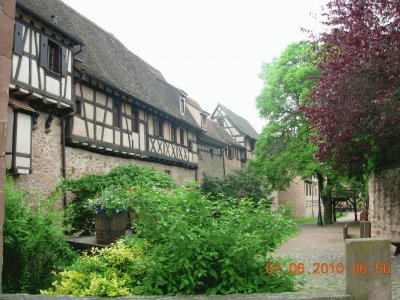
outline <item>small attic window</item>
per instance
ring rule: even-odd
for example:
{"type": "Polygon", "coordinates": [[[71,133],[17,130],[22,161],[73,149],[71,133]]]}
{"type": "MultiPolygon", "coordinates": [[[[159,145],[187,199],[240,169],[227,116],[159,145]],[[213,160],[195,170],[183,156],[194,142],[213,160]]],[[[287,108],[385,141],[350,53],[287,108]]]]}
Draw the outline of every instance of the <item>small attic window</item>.
{"type": "Polygon", "coordinates": [[[180,98],[180,111],[183,115],[185,112],[185,98],[180,98]]]}
{"type": "Polygon", "coordinates": [[[201,114],[201,127],[203,128],[207,128],[207,116],[203,114],[202,116],[201,114]]]}

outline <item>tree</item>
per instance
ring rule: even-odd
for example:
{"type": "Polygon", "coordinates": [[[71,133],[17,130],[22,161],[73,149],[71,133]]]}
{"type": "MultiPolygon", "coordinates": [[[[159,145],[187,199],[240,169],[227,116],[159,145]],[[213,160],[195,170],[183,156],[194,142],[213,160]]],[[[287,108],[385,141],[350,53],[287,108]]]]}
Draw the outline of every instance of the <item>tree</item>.
{"type": "Polygon", "coordinates": [[[319,149],[317,154],[321,161],[333,161],[335,169],[346,172],[350,176],[360,176],[377,167],[388,165],[400,160],[400,10],[400,2],[396,0],[334,0],[327,4],[324,24],[329,28],[326,32],[315,38],[314,44],[318,47],[317,62],[320,73],[317,83],[303,109],[313,128],[318,132],[314,140],[319,149]]]}
{"type": "Polygon", "coordinates": [[[268,122],[260,136],[256,146],[256,160],[251,162],[251,166],[258,169],[260,173],[264,174],[272,190],[283,189],[295,176],[309,177],[316,174],[320,183],[320,190],[324,189],[323,200],[325,214],[324,218],[326,223],[332,224],[331,203],[331,171],[328,163],[321,164],[314,158],[319,148],[308,140],[315,135],[304,115],[299,109],[310,93],[319,75],[319,71],[314,63],[315,55],[310,44],[302,43],[288,45],[279,58],[275,59],[269,64],[264,64],[261,77],[264,81],[264,86],[257,100],[257,107],[260,111],[260,115],[266,118],[268,122]],[[324,180],[328,176],[328,180],[324,180]]]}

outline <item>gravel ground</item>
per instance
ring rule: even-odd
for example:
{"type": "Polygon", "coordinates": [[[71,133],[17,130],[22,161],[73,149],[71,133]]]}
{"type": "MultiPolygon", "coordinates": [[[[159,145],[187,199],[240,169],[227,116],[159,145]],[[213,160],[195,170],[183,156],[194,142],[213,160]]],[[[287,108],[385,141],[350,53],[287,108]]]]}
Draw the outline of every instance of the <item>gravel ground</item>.
{"type": "MultiPolygon", "coordinates": [[[[354,221],[354,214],[351,214],[345,218],[339,220],[333,225],[319,227],[314,223],[301,224],[299,227],[301,232],[295,237],[283,244],[276,250],[276,254],[282,257],[289,258],[289,263],[304,263],[305,267],[305,273],[297,276],[297,290],[302,291],[345,291],[346,279],[344,274],[330,273],[332,266],[329,266],[329,272],[326,274],[310,274],[315,268],[312,264],[319,263],[334,264],[334,268],[341,262],[344,266],[345,260],[344,254],[345,248],[343,240],[342,229],[346,221],[349,225],[349,231],[350,237],[359,237],[359,223],[354,221]]],[[[392,299],[400,299],[400,256],[396,257],[392,256],[391,261],[392,295],[392,299]]],[[[395,248],[391,248],[393,256],[395,248]]]]}

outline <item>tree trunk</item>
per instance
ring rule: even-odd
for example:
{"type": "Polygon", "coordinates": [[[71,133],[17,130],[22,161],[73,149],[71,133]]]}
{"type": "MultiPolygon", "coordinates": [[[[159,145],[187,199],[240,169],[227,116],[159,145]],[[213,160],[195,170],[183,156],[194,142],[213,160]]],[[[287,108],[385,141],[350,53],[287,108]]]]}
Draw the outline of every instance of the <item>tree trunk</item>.
{"type": "Polygon", "coordinates": [[[14,28],[15,6],[15,0],[0,0],[0,18],[1,22],[0,31],[0,35],[2,38],[0,45],[0,74],[1,72],[0,81],[0,292],[1,294],[2,280],[3,252],[3,234],[4,212],[4,188],[6,171],[5,150],[7,127],[8,108],[9,96],[8,92],[9,90],[10,79],[12,60],[12,52],[14,28]]]}
{"type": "Polygon", "coordinates": [[[333,200],[332,203],[332,214],[333,222],[336,222],[337,221],[336,214],[336,204],[337,204],[335,200],[333,200]]]}
{"type": "Polygon", "coordinates": [[[358,200],[354,199],[354,209],[355,221],[358,221],[357,214],[357,201],[358,200]]]}
{"type": "Polygon", "coordinates": [[[321,173],[317,172],[316,171],[316,175],[318,179],[319,189],[321,197],[324,208],[324,222],[327,224],[333,224],[332,219],[332,188],[331,188],[329,179],[328,177],[326,181],[327,187],[326,192],[324,196],[321,195],[321,192],[323,188],[323,185],[324,179],[321,173]]]}
{"type": "Polygon", "coordinates": [[[323,196],[325,197],[322,197],[322,201],[324,206],[324,220],[325,224],[333,224],[332,217],[332,201],[331,197],[327,196],[323,196]]]}

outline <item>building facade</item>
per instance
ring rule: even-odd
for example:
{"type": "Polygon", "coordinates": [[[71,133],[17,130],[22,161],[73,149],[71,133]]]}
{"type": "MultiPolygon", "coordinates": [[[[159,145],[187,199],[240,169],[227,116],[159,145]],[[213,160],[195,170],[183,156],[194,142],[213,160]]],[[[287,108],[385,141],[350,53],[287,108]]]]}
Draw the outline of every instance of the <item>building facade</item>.
{"type": "MultiPolygon", "coordinates": [[[[132,53],[116,38],[59,0],[16,0],[12,58],[10,74],[6,155],[7,170],[14,176],[16,184],[30,191],[45,196],[65,177],[77,178],[87,173],[104,174],[116,166],[131,163],[152,167],[173,177],[178,184],[184,184],[186,180],[202,180],[205,174],[221,178],[236,169],[243,168],[248,160],[254,158],[254,148],[258,135],[249,122],[222,104],[218,104],[212,114],[205,111],[198,102],[188,97],[187,93],[166,81],[161,72],[132,53]]],[[[308,184],[300,179],[294,181],[285,191],[275,193],[275,200],[278,205],[290,201],[294,203],[297,216],[311,216],[315,214],[315,193],[304,187],[308,184]]]]}
{"type": "Polygon", "coordinates": [[[184,184],[186,180],[202,179],[204,173],[220,177],[243,166],[247,158],[245,139],[241,142],[215,120],[182,90],[167,82],[162,73],[132,53],[116,38],[59,0],[17,0],[14,28],[12,62],[10,76],[6,154],[7,168],[14,177],[16,184],[32,192],[46,195],[65,177],[77,178],[88,173],[105,173],[117,165],[132,163],[153,167],[157,170],[170,174],[178,184],[184,184]]]}

